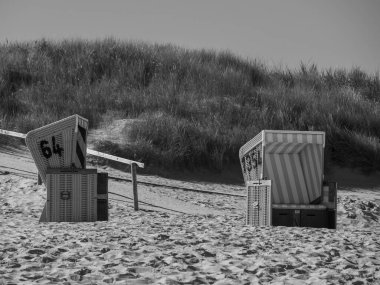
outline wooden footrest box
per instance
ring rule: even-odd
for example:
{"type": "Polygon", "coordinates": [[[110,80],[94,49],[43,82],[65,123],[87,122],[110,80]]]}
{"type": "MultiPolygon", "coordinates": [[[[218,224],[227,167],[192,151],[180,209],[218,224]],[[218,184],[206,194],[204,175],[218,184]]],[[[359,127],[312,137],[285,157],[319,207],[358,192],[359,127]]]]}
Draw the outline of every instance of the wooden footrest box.
{"type": "Polygon", "coordinates": [[[328,209],[323,205],[296,205],[276,204],[272,204],[272,225],[275,226],[303,227],[326,228],[334,229],[336,228],[335,219],[335,210],[328,209]]]}
{"type": "Polygon", "coordinates": [[[78,169],[68,168],[66,169],[48,169],[46,182],[47,192],[47,201],[39,222],[83,222],[108,221],[108,173],[97,173],[97,169],[78,169]]]}

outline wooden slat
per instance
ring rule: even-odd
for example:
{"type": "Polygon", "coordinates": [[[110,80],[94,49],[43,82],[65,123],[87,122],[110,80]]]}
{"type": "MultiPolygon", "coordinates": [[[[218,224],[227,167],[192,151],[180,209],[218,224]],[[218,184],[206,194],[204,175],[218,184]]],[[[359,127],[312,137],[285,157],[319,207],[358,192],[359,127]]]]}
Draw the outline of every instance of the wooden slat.
{"type": "Polygon", "coordinates": [[[119,162],[131,165],[134,164],[135,164],[141,168],[144,168],[144,163],[142,163],[115,156],[104,153],[89,149],[87,149],[87,154],[96,156],[119,162]]]}
{"type": "Polygon", "coordinates": [[[134,162],[131,166],[132,183],[133,187],[134,205],[134,210],[137,211],[138,211],[139,207],[138,206],[138,195],[137,188],[136,165],[134,162]]]}
{"type": "Polygon", "coordinates": [[[0,134],[6,135],[19,138],[25,138],[26,136],[26,134],[19,133],[17,132],[9,131],[1,129],[0,130],[0,134]]]}

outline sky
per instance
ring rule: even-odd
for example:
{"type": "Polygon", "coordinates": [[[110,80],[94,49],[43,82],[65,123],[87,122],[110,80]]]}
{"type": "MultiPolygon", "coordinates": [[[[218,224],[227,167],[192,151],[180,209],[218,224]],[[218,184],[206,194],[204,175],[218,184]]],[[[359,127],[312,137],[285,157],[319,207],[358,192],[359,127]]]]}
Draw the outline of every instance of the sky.
{"type": "Polygon", "coordinates": [[[300,63],[311,64],[315,63],[320,69],[358,67],[370,73],[380,72],[380,0],[224,0],[110,0],[106,1],[94,0],[0,0],[0,43],[19,41],[37,40],[42,38],[56,40],[77,38],[90,40],[111,37],[122,40],[135,40],[153,43],[171,43],[185,48],[200,49],[227,50],[245,59],[262,61],[269,66],[294,69],[300,67],[300,63]]]}

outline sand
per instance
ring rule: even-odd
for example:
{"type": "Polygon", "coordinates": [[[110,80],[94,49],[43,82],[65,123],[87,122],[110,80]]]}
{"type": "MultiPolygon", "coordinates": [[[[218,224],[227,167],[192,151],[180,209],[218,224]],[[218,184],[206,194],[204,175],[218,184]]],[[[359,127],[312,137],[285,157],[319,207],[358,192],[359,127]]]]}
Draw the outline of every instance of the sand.
{"type": "MultiPolygon", "coordinates": [[[[268,227],[251,227],[245,225],[244,198],[187,191],[165,187],[165,185],[224,192],[244,193],[244,187],[210,183],[185,182],[150,176],[138,176],[139,181],[151,182],[164,185],[160,187],[138,184],[142,199],[156,206],[141,205],[141,210],[135,213],[131,200],[126,199],[122,201],[110,200],[110,216],[108,222],[79,223],[38,223],[46,197],[46,187],[37,185],[35,169],[29,155],[22,151],[16,154],[11,150],[0,153],[0,284],[190,284],[380,284],[380,189],[375,186],[370,188],[340,187],[338,193],[338,230],[307,228],[268,227]]],[[[131,194],[131,183],[111,181],[109,191],[123,191],[126,196],[131,194]]],[[[124,173],[104,166],[109,175],[129,177],[124,173]]]]}
{"type": "MultiPolygon", "coordinates": [[[[10,174],[0,175],[0,277],[0,284],[42,283],[83,284],[261,284],[265,283],[280,284],[375,284],[380,282],[380,206],[371,193],[350,195],[351,191],[340,190],[339,205],[338,230],[277,227],[250,227],[244,225],[244,199],[239,197],[217,196],[176,190],[175,198],[191,205],[205,205],[218,211],[218,215],[192,215],[163,211],[143,210],[135,212],[130,203],[110,201],[110,222],[80,223],[38,223],[46,194],[45,187],[37,185],[35,179],[25,178],[10,174]]],[[[151,187],[152,193],[161,192],[162,197],[169,196],[174,192],[151,187]]]]}

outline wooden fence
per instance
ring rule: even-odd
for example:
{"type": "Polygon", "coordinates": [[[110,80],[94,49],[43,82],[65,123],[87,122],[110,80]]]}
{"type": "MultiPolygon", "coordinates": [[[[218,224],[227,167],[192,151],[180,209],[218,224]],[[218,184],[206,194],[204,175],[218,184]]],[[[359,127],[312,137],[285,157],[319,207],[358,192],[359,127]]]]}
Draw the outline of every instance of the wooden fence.
{"type": "MultiPolygon", "coordinates": [[[[131,171],[132,181],[134,200],[134,208],[137,212],[138,208],[138,201],[137,180],[137,167],[144,168],[144,163],[139,162],[115,156],[101,152],[90,149],[87,148],[87,154],[118,162],[125,164],[127,164],[131,166],[131,171]]],[[[24,139],[26,138],[26,134],[11,131],[0,129],[0,134],[3,135],[19,138],[24,139]]],[[[40,184],[40,179],[38,179],[38,180],[40,184]]]]}

